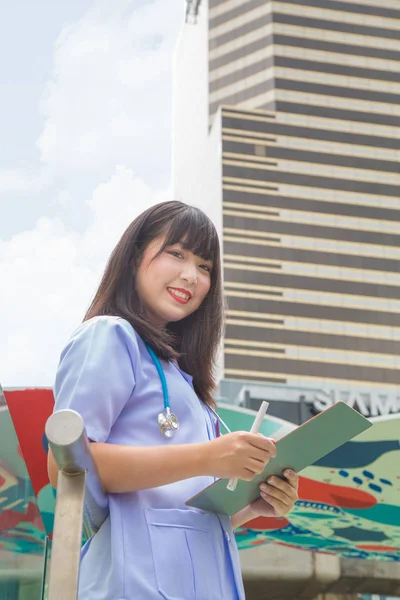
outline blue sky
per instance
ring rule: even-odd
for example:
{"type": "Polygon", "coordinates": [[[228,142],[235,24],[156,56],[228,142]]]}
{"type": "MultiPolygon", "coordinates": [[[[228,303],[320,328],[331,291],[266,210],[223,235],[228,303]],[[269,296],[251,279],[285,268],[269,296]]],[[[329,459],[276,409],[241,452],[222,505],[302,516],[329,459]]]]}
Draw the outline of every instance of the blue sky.
{"type": "Polygon", "coordinates": [[[121,0],[89,2],[85,0],[56,3],[44,0],[35,3],[18,0],[7,4],[0,25],[0,196],[0,273],[2,292],[0,296],[0,382],[5,386],[51,385],[60,351],[74,327],[79,323],[97,284],[108,255],[124,228],[142,210],[153,203],[170,197],[172,82],[173,52],[184,15],[184,0],[121,0]]]}

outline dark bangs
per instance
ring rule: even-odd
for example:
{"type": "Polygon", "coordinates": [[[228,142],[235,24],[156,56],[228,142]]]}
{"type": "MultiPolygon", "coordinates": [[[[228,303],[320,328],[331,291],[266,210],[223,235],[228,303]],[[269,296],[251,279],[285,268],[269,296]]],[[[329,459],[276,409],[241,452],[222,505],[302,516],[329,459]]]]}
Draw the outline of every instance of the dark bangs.
{"type": "Polygon", "coordinates": [[[167,226],[165,242],[159,252],[162,253],[166,247],[173,245],[177,243],[181,243],[184,249],[192,252],[203,259],[215,263],[219,255],[219,239],[215,227],[209,218],[200,210],[190,206],[187,206],[186,210],[179,212],[167,226]]]}

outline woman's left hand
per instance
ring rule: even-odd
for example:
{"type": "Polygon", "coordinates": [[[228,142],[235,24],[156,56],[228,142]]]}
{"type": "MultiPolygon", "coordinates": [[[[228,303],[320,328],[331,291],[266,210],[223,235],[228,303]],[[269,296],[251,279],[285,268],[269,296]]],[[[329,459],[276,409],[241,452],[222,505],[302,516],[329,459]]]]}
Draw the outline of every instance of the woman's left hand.
{"type": "Polygon", "coordinates": [[[276,476],[269,477],[266,483],[260,483],[260,489],[261,497],[249,505],[251,512],[257,516],[274,517],[281,517],[287,514],[293,507],[298,498],[298,475],[293,471],[287,468],[283,473],[286,480],[280,478],[276,476]]]}

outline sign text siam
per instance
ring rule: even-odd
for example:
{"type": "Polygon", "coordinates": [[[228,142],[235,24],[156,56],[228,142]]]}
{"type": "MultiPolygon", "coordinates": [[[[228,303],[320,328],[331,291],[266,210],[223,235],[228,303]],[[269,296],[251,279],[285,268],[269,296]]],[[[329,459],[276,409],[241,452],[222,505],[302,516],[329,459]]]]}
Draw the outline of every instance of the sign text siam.
{"type": "Polygon", "coordinates": [[[321,381],[319,386],[312,387],[305,387],[277,384],[261,384],[253,382],[242,382],[231,380],[221,380],[220,385],[220,397],[217,401],[224,401],[247,409],[258,410],[260,403],[264,400],[270,403],[268,414],[299,425],[318,413],[338,402],[344,402],[367,418],[400,414],[400,387],[362,386],[355,386],[321,381]]]}
{"type": "Polygon", "coordinates": [[[400,392],[384,393],[378,391],[362,392],[354,390],[331,389],[329,392],[321,391],[316,391],[312,398],[312,404],[315,411],[319,413],[338,401],[343,401],[366,417],[372,417],[400,413],[400,392]]]}

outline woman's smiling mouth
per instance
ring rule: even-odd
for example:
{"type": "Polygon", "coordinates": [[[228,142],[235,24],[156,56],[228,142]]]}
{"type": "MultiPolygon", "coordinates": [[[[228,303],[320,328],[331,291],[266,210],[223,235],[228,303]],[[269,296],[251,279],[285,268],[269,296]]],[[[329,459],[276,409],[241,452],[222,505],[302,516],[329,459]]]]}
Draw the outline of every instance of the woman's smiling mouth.
{"type": "Polygon", "coordinates": [[[179,288],[174,288],[168,287],[167,290],[172,297],[177,301],[183,304],[187,304],[191,298],[192,296],[190,292],[186,290],[179,288]]]}

